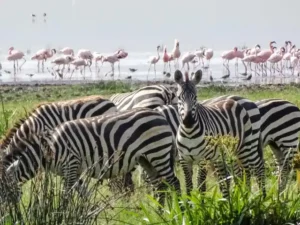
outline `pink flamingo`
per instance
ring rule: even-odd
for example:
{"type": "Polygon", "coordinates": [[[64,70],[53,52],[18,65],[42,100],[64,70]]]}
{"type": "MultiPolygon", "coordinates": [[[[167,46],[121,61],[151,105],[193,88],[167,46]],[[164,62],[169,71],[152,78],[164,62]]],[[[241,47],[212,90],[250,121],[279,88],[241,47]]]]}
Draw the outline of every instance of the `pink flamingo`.
{"type": "Polygon", "coordinates": [[[193,61],[193,60],[196,56],[196,54],[191,52],[187,52],[184,56],[183,54],[182,61],[182,68],[180,69],[183,69],[186,63],[187,64],[187,68],[189,72],[190,66],[189,68],[189,63],[193,61]]]}
{"type": "Polygon", "coordinates": [[[286,52],[283,56],[284,63],[283,63],[285,68],[291,67],[291,57],[292,53],[291,53],[296,47],[295,45],[291,46],[288,49],[288,45],[292,43],[290,41],[286,41],[286,52]]]}
{"type": "Polygon", "coordinates": [[[299,62],[299,57],[294,53],[296,53],[295,50],[292,54],[290,61],[291,61],[292,73],[293,76],[294,74],[295,68],[298,66],[299,62]]]}
{"type": "Polygon", "coordinates": [[[80,49],[77,54],[77,57],[80,58],[87,60],[91,60],[93,59],[93,55],[90,50],[84,49],[80,49]]]}
{"type": "MultiPolygon", "coordinates": [[[[111,72],[113,73],[111,75],[114,79],[114,64],[119,61],[119,60],[116,54],[114,54],[109,56],[105,56],[101,55],[100,57],[100,61],[102,62],[101,68],[102,67],[104,62],[107,62],[111,64],[111,66],[112,70],[106,73],[105,76],[111,72]]],[[[120,70],[120,67],[118,67],[119,69],[120,70]]],[[[120,75],[120,71],[119,72],[120,75]]]]}
{"type": "Polygon", "coordinates": [[[261,46],[258,44],[256,44],[250,51],[250,55],[255,55],[261,52],[261,46]]]}
{"type": "Polygon", "coordinates": [[[236,58],[237,53],[238,49],[237,47],[233,47],[235,48],[232,50],[227,51],[222,53],[221,56],[222,57],[224,61],[223,62],[223,66],[227,69],[228,73],[228,74],[224,76],[230,76],[229,64],[229,60],[230,61],[235,58],[236,58]]]}
{"type": "Polygon", "coordinates": [[[273,44],[277,44],[276,43],[275,41],[271,41],[270,43],[269,41],[269,49],[262,50],[256,55],[261,58],[262,62],[266,69],[266,75],[267,73],[267,67],[266,63],[267,61],[274,52],[274,49],[273,44]]]}
{"type": "Polygon", "coordinates": [[[181,55],[181,53],[179,47],[179,42],[176,38],[175,41],[174,47],[171,53],[172,58],[173,56],[174,62],[174,68],[175,66],[175,59],[176,61],[177,68],[179,65],[179,59],[181,55]]]}
{"type": "Polygon", "coordinates": [[[204,49],[204,56],[207,62],[208,62],[207,65],[208,63],[207,67],[209,68],[210,64],[210,61],[214,54],[213,50],[211,49],[204,49]]]}
{"type": "MultiPolygon", "coordinates": [[[[271,74],[271,70],[273,67],[274,74],[275,72],[275,63],[277,63],[281,61],[285,52],[285,48],[283,47],[281,47],[280,50],[279,54],[278,52],[273,53],[268,60],[272,65],[272,68],[271,67],[270,65],[270,72],[271,74]]],[[[282,73],[282,66],[281,64],[281,68],[280,72],[282,73]]]]}
{"type": "Polygon", "coordinates": [[[58,52],[64,54],[65,55],[69,55],[74,56],[74,50],[72,48],[66,47],[62,49],[58,52]]]}
{"type": "Polygon", "coordinates": [[[92,75],[91,67],[92,63],[92,59],[86,59],[78,58],[76,59],[75,59],[70,63],[75,66],[74,67],[73,71],[71,72],[70,79],[71,79],[73,74],[76,68],[77,71],[79,67],[80,68],[81,68],[80,70],[81,76],[82,74],[85,80],[85,67],[88,66],[89,66],[90,72],[92,75]]]}
{"type": "Polygon", "coordinates": [[[200,49],[202,50],[197,50],[193,53],[198,57],[199,61],[198,67],[200,63],[201,60],[202,64],[202,67],[204,67],[204,60],[203,60],[205,56],[204,49],[200,49]]]}
{"type": "Polygon", "coordinates": [[[174,60],[173,59],[173,56],[168,54],[167,52],[167,48],[168,47],[164,46],[164,51],[162,59],[163,59],[164,64],[164,68],[163,72],[164,70],[163,74],[166,74],[166,71],[165,73],[167,62],[169,65],[169,69],[171,74],[171,68],[170,61],[174,60]]]}
{"type": "Polygon", "coordinates": [[[15,50],[14,47],[10,47],[9,50],[7,58],[8,61],[13,61],[14,63],[14,74],[16,74],[16,71],[19,70],[21,71],[21,67],[23,66],[26,61],[27,60],[23,57],[25,56],[24,53],[18,50],[15,50]],[[20,65],[20,68],[18,65],[18,60],[19,60],[22,59],[25,61],[20,65]]]}
{"type": "Polygon", "coordinates": [[[119,73],[118,77],[120,77],[120,61],[121,59],[125,59],[128,55],[128,52],[124,51],[124,49],[121,49],[116,52],[115,53],[115,54],[119,60],[118,63],[118,67],[119,73]]]}
{"type": "Polygon", "coordinates": [[[148,77],[152,64],[154,68],[155,78],[156,80],[156,63],[160,60],[159,49],[160,51],[160,46],[157,46],[157,56],[151,56],[149,59],[148,63],[150,63],[149,70],[148,68],[147,80],[148,82],[148,77]]]}
{"type": "Polygon", "coordinates": [[[47,59],[52,57],[56,52],[56,49],[42,49],[38,51],[37,51],[35,55],[31,57],[31,60],[37,60],[38,62],[38,66],[37,64],[38,70],[39,73],[40,71],[40,61],[42,61],[42,72],[44,72],[44,63],[47,59]]]}
{"type": "Polygon", "coordinates": [[[102,55],[98,52],[94,52],[93,55],[93,57],[95,61],[95,70],[97,74],[100,72],[100,68],[98,68],[98,61],[101,61],[102,57],[102,55]]]}
{"type": "MultiPolygon", "coordinates": [[[[73,49],[69,47],[64,47],[66,48],[61,49],[59,52],[65,55],[75,56],[74,55],[74,50],[73,49]]],[[[68,64],[68,73],[70,70],[70,64],[68,64]]]]}
{"type": "Polygon", "coordinates": [[[63,65],[62,74],[65,68],[65,65],[70,65],[70,61],[71,63],[74,59],[73,56],[69,55],[64,55],[62,56],[61,56],[57,58],[50,62],[54,64],[55,64],[52,68],[53,70],[55,66],[58,66],[58,70],[59,70],[61,65],[63,65]]]}

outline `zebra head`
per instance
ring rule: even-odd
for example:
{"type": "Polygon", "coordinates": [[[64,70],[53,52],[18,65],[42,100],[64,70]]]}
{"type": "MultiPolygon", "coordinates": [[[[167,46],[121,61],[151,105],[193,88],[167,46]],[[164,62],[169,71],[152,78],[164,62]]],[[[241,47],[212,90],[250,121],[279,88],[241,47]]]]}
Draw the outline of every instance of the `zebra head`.
{"type": "Polygon", "coordinates": [[[177,95],[178,97],[178,111],[180,115],[181,120],[185,123],[192,123],[194,120],[196,112],[197,102],[197,93],[196,86],[200,81],[202,77],[202,71],[200,70],[196,71],[196,72],[190,81],[189,76],[187,72],[185,74],[185,80],[184,82],[183,75],[180,70],[176,70],[174,76],[175,81],[178,85],[177,95]]]}

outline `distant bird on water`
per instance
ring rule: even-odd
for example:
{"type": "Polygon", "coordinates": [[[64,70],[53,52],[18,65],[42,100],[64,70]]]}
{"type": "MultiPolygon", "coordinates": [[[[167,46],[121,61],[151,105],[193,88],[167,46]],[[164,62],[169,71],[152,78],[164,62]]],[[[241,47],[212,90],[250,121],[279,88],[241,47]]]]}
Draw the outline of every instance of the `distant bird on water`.
{"type": "Polygon", "coordinates": [[[30,78],[34,76],[34,74],[25,74],[30,77],[30,78]]]}
{"type": "Polygon", "coordinates": [[[228,79],[230,76],[230,74],[228,74],[221,77],[223,79],[228,79]]]}
{"type": "Polygon", "coordinates": [[[127,76],[126,79],[132,79],[132,76],[127,76]]]}
{"type": "Polygon", "coordinates": [[[35,22],[36,15],[35,14],[31,14],[32,19],[32,23],[36,23],[35,22]]]}
{"type": "Polygon", "coordinates": [[[129,68],[130,72],[134,73],[135,72],[138,70],[134,68],[129,68]]]}
{"type": "Polygon", "coordinates": [[[244,77],[243,80],[251,80],[252,76],[252,74],[248,75],[245,79],[244,77]]]}
{"type": "Polygon", "coordinates": [[[11,71],[5,70],[4,71],[5,73],[10,74],[11,74],[11,71]]]}
{"type": "Polygon", "coordinates": [[[44,18],[44,22],[46,22],[46,20],[47,14],[45,13],[43,14],[44,18]]]}

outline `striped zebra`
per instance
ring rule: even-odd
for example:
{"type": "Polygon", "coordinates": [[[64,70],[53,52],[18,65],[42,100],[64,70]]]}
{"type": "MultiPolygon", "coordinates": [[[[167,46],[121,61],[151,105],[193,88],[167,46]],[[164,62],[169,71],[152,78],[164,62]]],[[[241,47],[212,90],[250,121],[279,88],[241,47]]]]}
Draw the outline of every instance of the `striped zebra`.
{"type": "MultiPolygon", "coordinates": [[[[258,150],[252,151],[252,125],[247,111],[237,102],[232,100],[220,101],[213,104],[205,105],[197,103],[197,96],[196,85],[200,82],[202,75],[202,71],[198,70],[194,75],[190,82],[187,72],[185,75],[185,81],[183,81],[183,74],[177,69],[174,75],[175,81],[178,85],[178,109],[180,117],[180,124],[177,135],[176,142],[185,176],[187,194],[189,194],[192,188],[192,166],[195,161],[197,163],[203,160],[207,160],[212,161],[220,180],[226,180],[227,188],[223,182],[219,183],[224,196],[228,195],[229,182],[227,178],[226,168],[216,145],[212,145],[206,136],[220,136],[229,135],[238,138],[237,146],[235,153],[242,167],[247,171],[254,167],[257,174],[260,168],[256,166],[263,163],[258,150]]],[[[266,190],[262,190],[264,195],[266,190]]]]}
{"type": "Polygon", "coordinates": [[[135,91],[126,93],[121,93],[115,94],[110,97],[110,100],[117,106],[117,110],[120,111],[141,107],[149,108],[153,109],[159,106],[164,105],[173,104],[177,104],[177,97],[175,93],[169,88],[163,85],[153,85],[149,86],[143,87],[135,91]]]}
{"type": "Polygon", "coordinates": [[[278,166],[280,178],[279,187],[279,192],[285,189],[287,183],[287,179],[292,167],[292,161],[294,156],[298,149],[299,143],[300,119],[300,111],[298,107],[290,102],[285,100],[277,99],[265,99],[256,102],[261,114],[261,142],[264,147],[268,145],[270,146],[274,155],[278,166]]]}
{"type": "Polygon", "coordinates": [[[6,135],[2,140],[0,144],[0,149],[4,150],[9,153],[11,147],[12,148],[16,146],[21,147],[25,144],[29,136],[33,134],[39,135],[48,130],[52,130],[58,125],[64,122],[76,119],[97,116],[104,114],[115,112],[117,111],[116,106],[111,101],[104,98],[100,96],[88,96],[76,99],[49,103],[45,103],[41,104],[34,109],[25,119],[20,120],[20,122],[16,123],[14,127],[10,129],[6,135]]]}
{"type": "MultiPolygon", "coordinates": [[[[252,126],[252,151],[258,151],[260,159],[259,160],[260,165],[258,165],[257,175],[258,177],[258,181],[263,190],[265,189],[265,173],[263,155],[263,151],[260,137],[261,119],[260,111],[256,104],[252,101],[243,97],[234,95],[225,95],[223,96],[216,97],[199,102],[200,104],[205,105],[214,104],[220,101],[228,100],[230,99],[235,101],[243,107],[247,112],[249,116],[252,126]]],[[[207,173],[203,163],[203,165],[200,165],[200,169],[198,173],[198,187],[200,187],[202,191],[206,191],[205,181],[207,173]]],[[[255,158],[250,159],[252,164],[258,160],[255,158]]],[[[235,174],[237,174],[239,169],[234,167],[235,174]]],[[[247,177],[249,180],[250,176],[249,171],[245,171],[248,173],[247,177]]],[[[249,183],[251,180],[246,181],[249,183]]],[[[239,166],[236,163],[235,166],[239,166]]]]}
{"type": "MultiPolygon", "coordinates": [[[[40,169],[50,168],[51,172],[61,175],[64,179],[64,188],[67,192],[75,185],[82,173],[88,169],[91,177],[101,180],[111,178],[131,171],[137,163],[141,165],[157,188],[159,190],[166,188],[165,184],[160,181],[164,180],[171,185],[180,193],[180,186],[179,181],[174,173],[174,164],[175,158],[173,149],[174,145],[174,141],[171,129],[167,121],[160,113],[150,109],[142,108],[135,109],[101,116],[69,121],[60,125],[43,138],[41,147],[39,141],[32,141],[30,146],[27,142],[26,150],[17,148],[13,148],[11,152],[4,157],[1,175],[2,179],[9,183],[11,188],[19,183],[23,183],[34,177],[40,169]],[[12,163],[11,158],[17,160],[12,163]]],[[[164,193],[160,191],[158,194],[161,204],[163,199],[164,193]]],[[[80,193],[87,193],[84,189],[80,193]]]]}
{"type": "MultiPolygon", "coordinates": [[[[177,104],[177,97],[175,93],[169,88],[163,85],[152,85],[150,86],[143,87],[135,91],[126,93],[120,93],[112,95],[110,99],[117,107],[117,111],[122,111],[141,107],[153,109],[159,106],[171,104],[177,104]]],[[[126,189],[134,190],[134,184],[132,178],[132,174],[128,173],[125,177],[119,177],[113,180],[109,180],[109,185],[112,191],[121,191],[125,188],[126,189]]]]}

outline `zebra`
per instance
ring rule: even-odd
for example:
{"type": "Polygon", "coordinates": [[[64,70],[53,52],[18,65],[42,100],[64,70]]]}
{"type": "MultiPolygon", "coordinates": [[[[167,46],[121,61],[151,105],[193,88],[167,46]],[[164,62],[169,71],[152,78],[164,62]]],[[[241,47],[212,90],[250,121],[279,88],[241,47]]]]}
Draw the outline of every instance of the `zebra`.
{"type": "MultiPolygon", "coordinates": [[[[173,149],[174,145],[174,141],[171,129],[165,118],[158,112],[150,109],[142,108],[135,109],[122,112],[117,112],[112,114],[68,121],[58,126],[48,134],[44,134],[40,141],[31,141],[31,145],[27,143],[26,150],[17,148],[13,148],[11,152],[2,159],[3,166],[1,173],[2,181],[1,185],[4,186],[4,181],[10,184],[10,188],[15,187],[20,183],[22,184],[35,176],[38,170],[48,168],[54,173],[61,175],[64,179],[64,190],[68,193],[76,183],[82,173],[88,169],[91,177],[101,180],[111,178],[131,171],[137,163],[141,165],[159,191],[167,187],[160,181],[164,180],[169,184],[174,186],[175,190],[180,194],[180,184],[178,179],[174,173],[174,164],[175,158],[173,149]],[[16,161],[12,162],[11,157],[16,161]]],[[[157,195],[161,204],[163,200],[164,193],[160,191],[157,195]]],[[[85,196],[86,190],[79,192],[85,196]]],[[[30,140],[37,140],[34,137],[30,140]]],[[[4,195],[3,190],[0,194],[4,195]]]]}
{"type": "Polygon", "coordinates": [[[64,122],[71,120],[82,118],[97,116],[104,114],[115,112],[117,111],[116,106],[111,101],[104,98],[100,96],[95,95],[93,96],[87,96],[76,99],[70,100],[60,101],[49,103],[43,103],[39,105],[25,118],[16,123],[13,128],[8,131],[8,132],[2,140],[0,144],[0,149],[4,150],[5,152],[9,152],[11,148],[17,146],[22,147],[27,140],[30,135],[34,134],[38,135],[48,130],[54,129],[58,125],[64,122]]]}
{"type": "MultiPolygon", "coordinates": [[[[205,159],[212,161],[220,180],[226,180],[227,188],[222,181],[220,186],[224,196],[228,197],[229,183],[227,178],[226,168],[216,145],[210,145],[209,140],[205,136],[229,135],[238,138],[237,147],[235,153],[242,166],[246,171],[254,167],[257,174],[258,174],[260,167],[263,163],[258,151],[252,151],[252,125],[247,111],[239,104],[234,100],[219,101],[213,104],[205,105],[197,103],[197,96],[196,85],[200,82],[202,75],[202,71],[198,70],[190,81],[187,73],[185,73],[185,81],[183,81],[183,75],[180,70],[176,70],[174,75],[175,81],[178,85],[178,89],[177,93],[178,99],[178,109],[180,117],[180,125],[177,132],[176,143],[180,157],[180,161],[185,175],[186,187],[187,192],[189,195],[192,188],[192,166],[195,161],[197,163],[205,159]]],[[[260,186],[264,195],[265,195],[264,187],[260,186]]]]}
{"type": "Polygon", "coordinates": [[[110,100],[117,106],[117,110],[120,111],[141,107],[149,108],[153,109],[159,106],[164,105],[173,104],[177,104],[177,97],[175,93],[169,88],[163,85],[153,85],[149,86],[143,87],[135,91],[126,93],[121,93],[115,94],[110,97],[110,100]]]}
{"type": "MultiPolygon", "coordinates": [[[[117,111],[122,111],[142,107],[153,109],[159,106],[171,104],[177,104],[177,97],[175,93],[169,88],[163,85],[149,85],[151,86],[146,86],[132,92],[124,93],[118,93],[113,95],[109,98],[117,107],[117,111]]],[[[120,177],[109,181],[109,185],[112,191],[120,191],[124,188],[133,191],[134,189],[134,184],[132,178],[132,174],[128,173],[125,177],[120,177]]]]}
{"type": "Polygon", "coordinates": [[[266,99],[255,102],[260,110],[261,118],[261,142],[264,147],[268,145],[270,146],[274,156],[275,156],[277,166],[278,166],[280,178],[279,181],[279,192],[283,191],[286,187],[288,175],[291,170],[293,157],[297,151],[299,147],[300,116],[300,111],[298,107],[292,103],[288,101],[279,99],[266,99]]]}
{"type": "MultiPolygon", "coordinates": [[[[235,95],[224,95],[222,96],[216,97],[209,99],[204,100],[199,102],[200,104],[205,105],[213,104],[219,101],[222,101],[230,99],[235,101],[243,107],[247,112],[250,118],[252,126],[252,147],[253,151],[258,150],[260,159],[260,164],[258,172],[258,181],[262,187],[265,187],[265,175],[264,164],[262,144],[261,145],[260,140],[261,117],[260,112],[255,102],[243,97],[235,95]]],[[[199,186],[202,192],[206,191],[205,181],[207,173],[205,166],[205,164],[200,164],[200,168],[198,172],[198,188],[199,186]]],[[[234,168],[234,173],[237,174],[238,172],[238,168],[234,168]]],[[[248,180],[250,177],[250,173],[247,176],[248,180]]],[[[236,163],[235,166],[239,166],[236,163]]],[[[250,180],[246,181],[250,183],[250,180]]]]}

